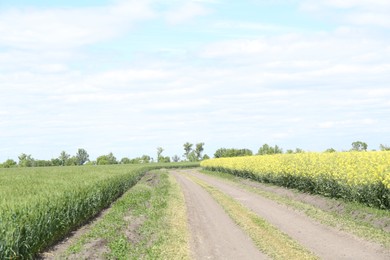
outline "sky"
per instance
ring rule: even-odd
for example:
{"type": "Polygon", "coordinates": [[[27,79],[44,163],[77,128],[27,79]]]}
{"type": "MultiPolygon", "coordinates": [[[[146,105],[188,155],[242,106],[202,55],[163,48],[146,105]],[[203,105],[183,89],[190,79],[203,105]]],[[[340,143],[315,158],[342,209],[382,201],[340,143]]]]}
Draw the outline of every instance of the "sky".
{"type": "Polygon", "coordinates": [[[111,152],[119,159],[123,157],[133,158],[146,154],[156,158],[157,147],[164,148],[163,156],[184,155],[183,143],[204,143],[205,153],[212,156],[218,148],[247,148],[255,152],[265,143],[281,147],[285,150],[299,148],[308,151],[322,151],[331,147],[337,150],[349,150],[353,141],[365,141],[370,149],[378,149],[380,144],[390,145],[390,4],[388,0],[190,0],[86,0],[82,1],[0,0],[0,162],[10,158],[16,160],[21,153],[31,154],[36,159],[57,158],[62,150],[74,155],[79,147],[86,149],[92,159],[111,152]]]}

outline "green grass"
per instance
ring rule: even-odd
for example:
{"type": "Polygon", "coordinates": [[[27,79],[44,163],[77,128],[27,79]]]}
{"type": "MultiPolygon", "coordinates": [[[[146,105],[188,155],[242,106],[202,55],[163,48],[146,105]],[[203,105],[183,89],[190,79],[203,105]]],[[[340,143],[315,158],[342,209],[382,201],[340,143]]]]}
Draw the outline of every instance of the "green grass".
{"type": "Polygon", "coordinates": [[[199,164],[173,164],[120,165],[100,166],[65,167],[0,169],[0,259],[11,259],[20,258],[31,259],[44,249],[62,238],[72,230],[83,224],[109,205],[138,181],[146,171],[157,168],[186,167],[195,166],[199,164]]]}
{"type": "Polygon", "coordinates": [[[187,175],[192,180],[197,183],[210,193],[215,200],[220,204],[231,218],[250,236],[258,248],[273,259],[319,259],[315,255],[290,237],[253,212],[242,205],[233,198],[193,176],[187,175]]]}
{"type": "MultiPolygon", "coordinates": [[[[141,181],[127,192],[118,200],[113,204],[108,213],[93,226],[91,230],[78,239],[68,250],[67,257],[72,254],[75,258],[83,258],[90,250],[91,241],[105,241],[106,251],[102,256],[108,259],[189,259],[189,236],[187,228],[185,205],[183,195],[178,185],[172,176],[168,176],[167,172],[155,172],[145,176],[141,181]]],[[[94,257],[103,257],[98,255],[94,257]]]]}
{"type": "Polygon", "coordinates": [[[169,175],[169,180],[171,184],[170,197],[166,213],[166,224],[160,225],[160,230],[164,229],[161,249],[161,253],[159,259],[190,259],[190,247],[189,242],[190,238],[189,229],[187,221],[187,210],[184,195],[181,188],[174,177],[171,175],[169,175]]]}
{"type": "MultiPolygon", "coordinates": [[[[345,208],[342,211],[330,208],[328,210],[324,210],[307,203],[292,199],[286,195],[281,195],[251,186],[243,182],[244,178],[238,177],[227,173],[201,170],[202,173],[222,179],[254,193],[275,201],[280,204],[286,205],[302,212],[308,216],[324,224],[341,229],[354,234],[364,239],[371,240],[379,243],[383,245],[387,248],[390,248],[390,236],[389,232],[379,228],[369,221],[367,220],[367,216],[374,219],[390,219],[390,212],[387,210],[383,210],[366,206],[366,205],[355,202],[350,202],[339,199],[334,199],[323,197],[322,199],[329,201],[329,203],[336,204],[345,208]]],[[[272,187],[274,185],[264,184],[263,185],[272,187]]],[[[300,192],[296,190],[291,190],[297,193],[300,192]]]]}

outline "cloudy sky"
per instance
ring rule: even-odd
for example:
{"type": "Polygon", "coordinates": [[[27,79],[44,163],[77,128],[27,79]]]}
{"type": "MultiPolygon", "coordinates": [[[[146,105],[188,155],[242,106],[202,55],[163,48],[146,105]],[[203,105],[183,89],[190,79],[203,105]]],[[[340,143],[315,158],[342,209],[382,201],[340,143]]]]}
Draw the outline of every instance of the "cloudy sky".
{"type": "Polygon", "coordinates": [[[157,147],[163,147],[165,156],[182,155],[184,142],[205,142],[205,152],[212,156],[217,148],[248,148],[256,151],[264,143],[280,145],[284,150],[299,148],[312,151],[322,151],[331,147],[338,150],[349,149],[353,141],[361,140],[369,144],[369,149],[378,149],[379,144],[390,144],[390,1],[386,0],[164,0],[86,0],[82,1],[60,0],[0,0],[0,162],[23,153],[31,154],[35,159],[49,159],[58,156],[62,150],[74,155],[78,148],[85,148],[92,159],[112,151],[116,157],[136,157],[146,153],[155,157],[157,147]]]}

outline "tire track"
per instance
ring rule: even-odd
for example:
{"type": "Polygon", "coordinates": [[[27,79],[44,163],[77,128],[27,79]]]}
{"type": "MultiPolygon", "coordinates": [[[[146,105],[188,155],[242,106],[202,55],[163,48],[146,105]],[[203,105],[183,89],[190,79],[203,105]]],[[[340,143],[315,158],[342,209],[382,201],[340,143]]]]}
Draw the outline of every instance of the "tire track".
{"type": "Polygon", "coordinates": [[[256,259],[268,259],[268,257],[260,252],[249,237],[234,223],[219,204],[213,199],[209,193],[186,177],[176,171],[170,171],[174,176],[182,187],[186,201],[188,216],[188,221],[192,238],[191,245],[193,253],[195,259],[256,259]]]}
{"type": "Polygon", "coordinates": [[[324,259],[390,259],[390,252],[379,245],[359,239],[352,235],[321,224],[309,218],[305,215],[275,202],[244,190],[235,186],[206,175],[202,174],[195,170],[183,170],[187,173],[206,182],[228,195],[232,197],[271,223],[306,247],[314,253],[324,259]]]}

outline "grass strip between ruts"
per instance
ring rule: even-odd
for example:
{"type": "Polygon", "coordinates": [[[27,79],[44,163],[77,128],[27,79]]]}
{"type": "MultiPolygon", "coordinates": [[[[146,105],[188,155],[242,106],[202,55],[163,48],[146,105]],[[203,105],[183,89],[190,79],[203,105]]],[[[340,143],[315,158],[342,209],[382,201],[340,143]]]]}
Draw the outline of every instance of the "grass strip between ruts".
{"type": "Polygon", "coordinates": [[[231,197],[220,191],[214,187],[209,185],[205,182],[193,176],[186,174],[186,176],[209,192],[214,199],[222,206],[227,213],[251,238],[259,249],[273,259],[319,259],[314,254],[284,233],[256,214],[242,205],[231,197]]]}
{"type": "Polygon", "coordinates": [[[165,231],[163,238],[163,243],[161,252],[160,259],[191,259],[190,246],[190,236],[187,221],[187,212],[184,195],[180,187],[175,178],[171,175],[169,175],[169,181],[171,184],[170,194],[166,212],[166,224],[165,231]]]}

